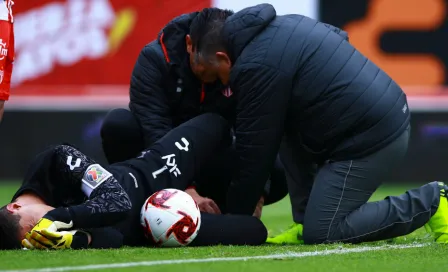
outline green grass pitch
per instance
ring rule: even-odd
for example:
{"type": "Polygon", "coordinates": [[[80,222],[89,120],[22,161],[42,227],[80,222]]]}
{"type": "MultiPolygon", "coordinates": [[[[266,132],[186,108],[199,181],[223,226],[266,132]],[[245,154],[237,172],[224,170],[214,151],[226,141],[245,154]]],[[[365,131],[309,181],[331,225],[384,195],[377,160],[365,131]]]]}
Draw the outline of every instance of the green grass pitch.
{"type": "MultiPolygon", "coordinates": [[[[0,251],[0,271],[61,271],[154,271],[172,272],[191,271],[236,272],[269,271],[375,271],[448,271],[448,246],[434,244],[423,230],[418,230],[412,234],[389,241],[356,245],[345,245],[341,244],[313,246],[300,246],[216,247],[163,249],[145,248],[125,248],[117,250],[49,251],[0,251]]],[[[262,219],[272,233],[278,233],[291,223],[289,200],[285,199],[280,202],[265,208],[262,219]]],[[[401,186],[384,186],[373,196],[372,200],[381,199],[388,195],[402,194],[408,188],[401,186]]],[[[18,185],[13,183],[0,183],[0,205],[7,203],[18,185]]]]}

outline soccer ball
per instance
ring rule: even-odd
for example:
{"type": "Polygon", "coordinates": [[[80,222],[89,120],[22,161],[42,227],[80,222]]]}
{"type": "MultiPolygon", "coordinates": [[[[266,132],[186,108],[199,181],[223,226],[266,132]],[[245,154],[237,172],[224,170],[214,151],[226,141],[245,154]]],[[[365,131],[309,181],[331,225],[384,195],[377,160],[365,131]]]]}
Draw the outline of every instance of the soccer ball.
{"type": "Polygon", "coordinates": [[[176,189],[164,189],[153,194],[147,199],[141,210],[140,222],[143,227],[146,238],[152,240],[157,246],[164,247],[174,247],[185,246],[191,243],[196,237],[201,225],[201,216],[200,211],[196,203],[191,196],[184,192],[176,189]]]}

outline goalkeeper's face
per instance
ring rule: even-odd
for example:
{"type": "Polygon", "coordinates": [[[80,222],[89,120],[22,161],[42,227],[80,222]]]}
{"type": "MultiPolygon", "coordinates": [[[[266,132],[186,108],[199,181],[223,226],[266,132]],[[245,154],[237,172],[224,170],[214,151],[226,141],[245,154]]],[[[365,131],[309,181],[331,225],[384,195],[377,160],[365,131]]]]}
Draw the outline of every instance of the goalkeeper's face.
{"type": "Polygon", "coordinates": [[[7,205],[7,209],[9,213],[20,218],[19,223],[20,229],[18,234],[20,239],[24,238],[26,233],[32,230],[32,229],[43,216],[49,211],[54,209],[53,207],[40,203],[32,203],[17,201],[7,205]]]}

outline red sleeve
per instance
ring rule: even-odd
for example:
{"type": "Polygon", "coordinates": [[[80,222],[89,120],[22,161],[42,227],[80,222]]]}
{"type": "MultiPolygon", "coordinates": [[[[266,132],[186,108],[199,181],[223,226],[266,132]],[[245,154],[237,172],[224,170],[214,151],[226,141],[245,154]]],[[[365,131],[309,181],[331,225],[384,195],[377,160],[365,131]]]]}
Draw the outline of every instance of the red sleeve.
{"type": "Polygon", "coordinates": [[[4,89],[0,87],[0,101],[5,101],[9,100],[9,95],[10,97],[9,91],[9,87],[8,89],[4,89]]]}
{"type": "Polygon", "coordinates": [[[0,20],[0,82],[0,100],[8,101],[10,94],[10,85],[13,67],[14,57],[14,38],[13,25],[11,22],[0,20]]]}

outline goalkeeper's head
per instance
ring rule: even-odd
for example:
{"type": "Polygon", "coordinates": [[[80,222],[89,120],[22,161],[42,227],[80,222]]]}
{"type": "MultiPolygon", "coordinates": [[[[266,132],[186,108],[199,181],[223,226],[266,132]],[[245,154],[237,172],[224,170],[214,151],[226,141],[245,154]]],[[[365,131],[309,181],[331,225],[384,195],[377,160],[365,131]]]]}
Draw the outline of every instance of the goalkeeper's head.
{"type": "Polygon", "coordinates": [[[0,208],[0,250],[9,249],[17,249],[21,247],[21,229],[20,222],[21,218],[20,215],[12,213],[8,210],[7,206],[3,206],[5,207],[0,208]]]}
{"type": "Polygon", "coordinates": [[[42,203],[31,201],[28,199],[22,199],[20,197],[7,205],[0,208],[0,250],[21,248],[21,242],[24,238],[26,233],[30,231],[37,223],[40,218],[44,216],[47,212],[53,208],[42,203]]]}

